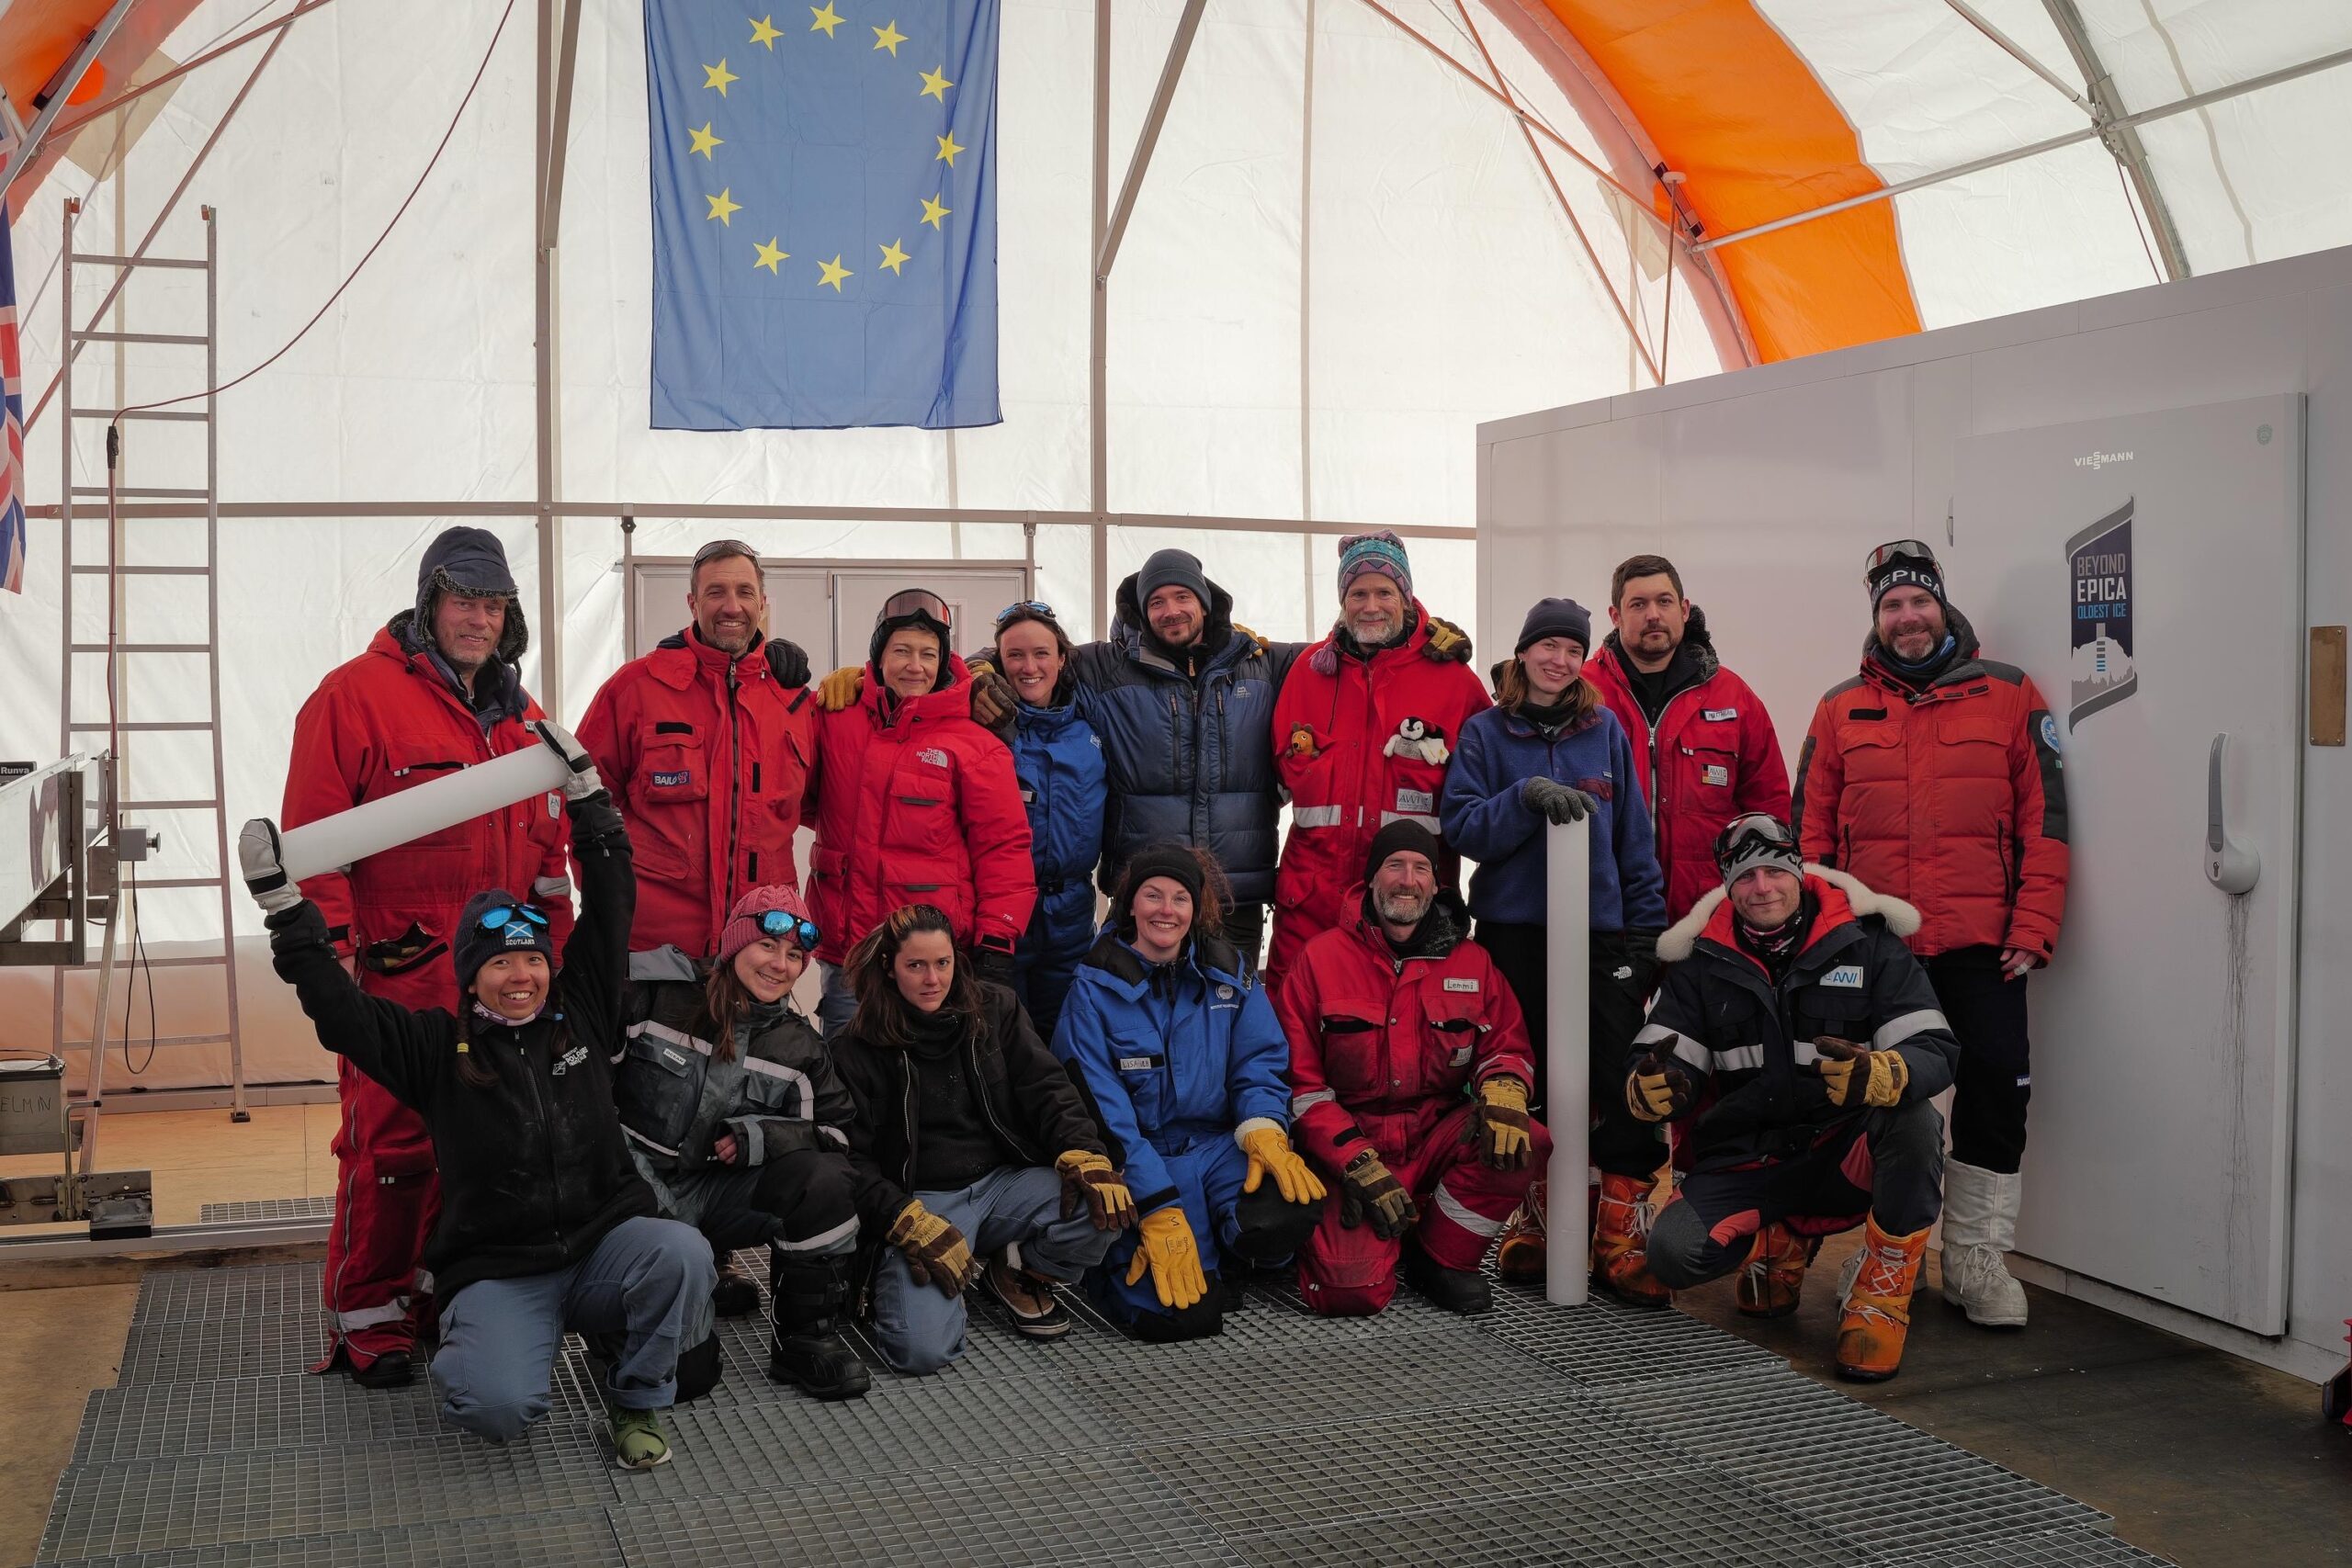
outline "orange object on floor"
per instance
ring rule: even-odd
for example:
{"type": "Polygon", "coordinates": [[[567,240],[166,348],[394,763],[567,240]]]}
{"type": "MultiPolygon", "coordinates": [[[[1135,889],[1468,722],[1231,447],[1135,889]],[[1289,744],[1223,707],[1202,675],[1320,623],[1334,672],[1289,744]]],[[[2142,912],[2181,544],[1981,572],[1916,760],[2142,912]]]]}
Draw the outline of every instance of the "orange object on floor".
{"type": "Polygon", "coordinates": [[[1859,1381],[1884,1381],[1899,1371],[1910,1317],[1910,1303],[1931,1225],[1904,1236],[1888,1236],[1872,1215],[1867,1224],[1860,1269],[1845,1302],[1837,1349],[1838,1371],[1841,1376],[1859,1381]]]}
{"type": "Polygon", "coordinates": [[[1496,1270],[1504,1280],[1521,1283],[1540,1283],[1546,1278],[1547,1181],[1540,1179],[1531,1183],[1526,1198],[1506,1224],[1498,1240],[1496,1255],[1496,1270]]]}

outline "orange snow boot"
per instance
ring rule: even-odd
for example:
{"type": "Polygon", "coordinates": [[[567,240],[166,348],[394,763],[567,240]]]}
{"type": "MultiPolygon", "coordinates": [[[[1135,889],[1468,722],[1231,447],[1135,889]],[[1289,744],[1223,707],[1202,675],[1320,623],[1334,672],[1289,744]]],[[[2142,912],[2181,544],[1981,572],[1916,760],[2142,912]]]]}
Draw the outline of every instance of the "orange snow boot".
{"type": "Polygon", "coordinates": [[[1496,1270],[1503,1280],[1521,1283],[1541,1283],[1546,1279],[1547,1182],[1540,1178],[1531,1183],[1521,1205],[1516,1209],[1503,1229],[1496,1251],[1496,1270]]]}
{"type": "Polygon", "coordinates": [[[1603,1174],[1592,1235],[1591,1272],[1593,1282],[1627,1304],[1660,1308],[1670,1304],[1671,1293],[1648,1269],[1645,1254],[1646,1238],[1655,1213],[1651,1204],[1654,1177],[1603,1174]]]}
{"type": "Polygon", "coordinates": [[[1899,1371],[1909,1321],[1910,1303],[1931,1226],[1900,1237],[1885,1235],[1873,1215],[1867,1223],[1860,1265],[1845,1300],[1836,1353],[1839,1375],[1857,1381],[1885,1381],[1899,1371]]]}
{"type": "Polygon", "coordinates": [[[1748,1257],[1737,1274],[1735,1286],[1736,1309],[1742,1315],[1769,1319],[1785,1316],[1797,1310],[1807,1267],[1820,1246],[1818,1239],[1808,1241],[1793,1235],[1785,1224],[1777,1222],[1762,1228],[1758,1234],[1748,1257]]]}

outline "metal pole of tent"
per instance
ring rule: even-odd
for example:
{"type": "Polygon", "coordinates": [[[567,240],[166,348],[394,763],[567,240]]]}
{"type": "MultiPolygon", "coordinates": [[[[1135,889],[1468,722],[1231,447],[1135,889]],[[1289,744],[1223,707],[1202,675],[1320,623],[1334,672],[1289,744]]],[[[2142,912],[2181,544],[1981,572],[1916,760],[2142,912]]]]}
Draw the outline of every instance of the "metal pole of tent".
{"type": "Polygon", "coordinates": [[[1555,1305],[1584,1305],[1589,1291],[1589,1218],[1585,1196],[1589,1181],[1589,926],[1590,899],[1589,821],[1547,827],[1546,966],[1548,971],[1544,1121],[1555,1145],[1547,1170],[1548,1205],[1546,1220],[1547,1299],[1555,1305]]]}

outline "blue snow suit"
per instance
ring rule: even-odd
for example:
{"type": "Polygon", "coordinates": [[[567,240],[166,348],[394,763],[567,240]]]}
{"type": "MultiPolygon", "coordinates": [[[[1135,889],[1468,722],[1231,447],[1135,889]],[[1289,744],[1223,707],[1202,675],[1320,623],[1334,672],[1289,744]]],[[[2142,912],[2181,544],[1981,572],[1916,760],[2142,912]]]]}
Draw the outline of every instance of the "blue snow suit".
{"type": "Polygon", "coordinates": [[[1041,1039],[1051,1040],[1076,967],[1094,942],[1096,897],[1092,877],[1102,847],[1107,792],[1107,770],[1100,739],[1085,716],[1092,697],[1065,679],[1052,708],[1019,704],[1011,739],[1015,773],[1029,822],[1038,897],[1029,925],[1016,946],[1012,986],[1041,1039]]]}
{"type": "Polygon", "coordinates": [[[1655,852],[1653,829],[1626,732],[1606,705],[1599,705],[1584,720],[1549,739],[1516,712],[1496,706],[1464,722],[1440,796],[1440,816],[1447,843],[1477,864],[1469,886],[1468,905],[1477,919],[1541,925],[1546,919],[1544,818],[1524,803],[1520,787],[1531,776],[1545,776],[1583,791],[1599,803],[1590,823],[1590,930],[1599,932],[1662,930],[1667,923],[1663,876],[1655,852]]]}
{"type": "Polygon", "coordinates": [[[1150,638],[1131,574],[1116,591],[1116,619],[1111,640],[1080,646],[1071,657],[1073,678],[1091,697],[1087,715],[1102,739],[1112,785],[1098,884],[1113,893],[1128,859],[1150,843],[1172,841],[1212,852],[1227,876],[1233,902],[1263,904],[1272,898],[1279,844],[1278,778],[1273,750],[1272,715],[1278,692],[1304,644],[1268,644],[1232,629],[1232,595],[1213,582],[1204,642],[1213,649],[1196,672],[1179,668],[1150,638]]]}
{"type": "MultiPolygon", "coordinates": [[[[1140,1213],[1180,1203],[1192,1228],[1204,1274],[1216,1276],[1222,1247],[1229,1247],[1240,1228],[1236,1213],[1249,1161],[1235,1137],[1241,1124],[1259,1120],[1289,1129],[1288,1045],[1261,978],[1222,938],[1198,938],[1172,964],[1152,965],[1114,932],[1105,931],[1080,966],[1052,1045],[1088,1092],[1140,1213]]],[[[1163,1314],[1148,1273],[1130,1287],[1125,1278],[1140,1240],[1133,1230],[1114,1241],[1102,1266],[1087,1274],[1087,1291],[1106,1313],[1125,1323],[1145,1313],[1163,1314]]]]}

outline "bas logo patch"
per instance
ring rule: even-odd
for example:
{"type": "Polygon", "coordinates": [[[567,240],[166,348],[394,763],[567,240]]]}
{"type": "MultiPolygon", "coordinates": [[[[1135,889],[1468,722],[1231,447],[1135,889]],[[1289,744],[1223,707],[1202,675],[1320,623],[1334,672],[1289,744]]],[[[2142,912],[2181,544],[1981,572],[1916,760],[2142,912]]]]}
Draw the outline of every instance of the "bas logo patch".
{"type": "Polygon", "coordinates": [[[656,771],[651,773],[651,782],[654,786],[666,788],[689,786],[692,782],[692,770],[656,771]]]}
{"type": "Polygon", "coordinates": [[[1838,988],[1860,989],[1864,987],[1864,975],[1861,966],[1849,964],[1834,967],[1825,975],[1821,983],[1826,987],[1838,988]]]}

